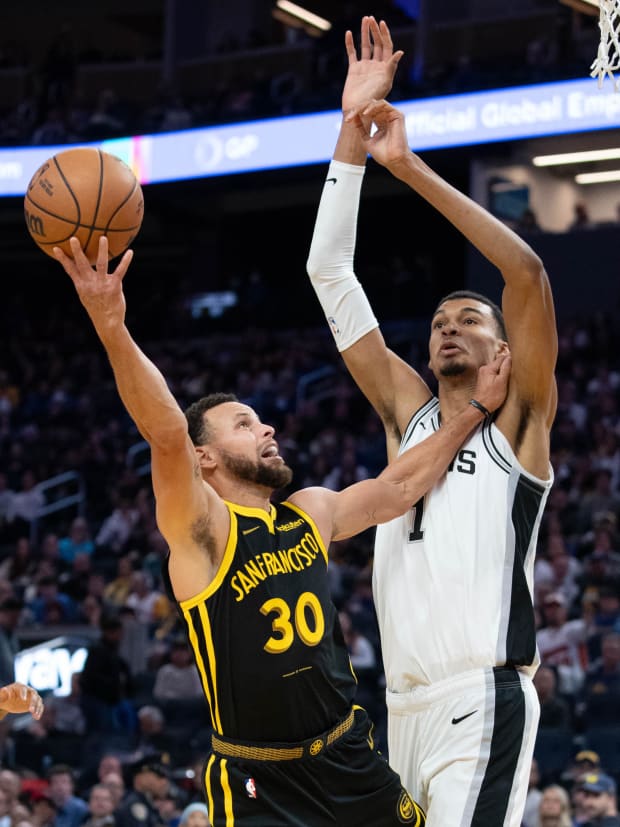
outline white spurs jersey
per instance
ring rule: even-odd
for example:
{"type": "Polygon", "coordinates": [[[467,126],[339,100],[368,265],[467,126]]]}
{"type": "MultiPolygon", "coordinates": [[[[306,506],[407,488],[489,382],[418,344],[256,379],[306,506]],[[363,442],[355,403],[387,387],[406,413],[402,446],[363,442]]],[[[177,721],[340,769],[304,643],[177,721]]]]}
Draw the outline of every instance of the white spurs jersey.
{"type": "MultiPolygon", "coordinates": [[[[387,687],[391,692],[405,692],[419,684],[428,684],[471,669],[508,665],[520,667],[532,675],[539,663],[532,598],[533,570],[538,529],[554,474],[546,482],[530,475],[520,466],[506,438],[491,421],[484,421],[462,446],[444,477],[405,515],[376,528],[373,590],[380,631],[387,687]]],[[[413,416],[402,439],[400,453],[425,439],[440,427],[439,402],[434,397],[413,416]]]]}

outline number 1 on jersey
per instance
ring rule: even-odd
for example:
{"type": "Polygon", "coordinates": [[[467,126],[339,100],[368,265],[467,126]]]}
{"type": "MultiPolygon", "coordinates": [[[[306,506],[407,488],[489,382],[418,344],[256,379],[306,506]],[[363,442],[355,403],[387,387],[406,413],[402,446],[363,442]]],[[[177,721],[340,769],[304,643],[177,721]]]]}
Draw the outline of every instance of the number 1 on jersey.
{"type": "Polygon", "coordinates": [[[408,542],[414,542],[422,540],[424,536],[424,532],[421,528],[424,510],[424,497],[422,497],[414,504],[411,510],[411,529],[408,534],[408,542]]]}

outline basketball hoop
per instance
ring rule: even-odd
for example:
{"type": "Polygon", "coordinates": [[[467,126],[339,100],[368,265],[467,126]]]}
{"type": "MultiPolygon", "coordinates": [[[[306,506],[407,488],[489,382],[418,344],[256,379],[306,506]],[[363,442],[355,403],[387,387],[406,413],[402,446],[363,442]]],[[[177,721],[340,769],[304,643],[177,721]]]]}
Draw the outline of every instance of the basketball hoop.
{"type": "Polygon", "coordinates": [[[620,0],[599,0],[600,9],[599,16],[600,41],[597,56],[591,66],[591,76],[598,79],[598,87],[602,87],[606,75],[611,79],[617,93],[620,89],[620,81],[616,80],[614,73],[620,70],[620,0]]]}

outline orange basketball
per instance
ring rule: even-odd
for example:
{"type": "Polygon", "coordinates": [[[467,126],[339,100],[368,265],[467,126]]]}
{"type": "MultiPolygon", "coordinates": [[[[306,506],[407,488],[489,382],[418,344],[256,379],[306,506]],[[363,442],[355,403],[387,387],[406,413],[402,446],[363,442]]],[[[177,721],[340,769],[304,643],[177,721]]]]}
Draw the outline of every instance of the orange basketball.
{"type": "Polygon", "coordinates": [[[99,239],[103,234],[107,236],[109,244],[109,258],[114,258],[124,252],[136,236],[142,224],[144,207],[141,187],[132,170],[119,158],[96,148],[71,148],[52,156],[34,174],[29,184],[24,202],[26,224],[33,239],[46,254],[53,256],[53,246],[60,247],[67,255],[72,256],[69,240],[73,235],[78,238],[91,264],[96,262],[99,239]]]}

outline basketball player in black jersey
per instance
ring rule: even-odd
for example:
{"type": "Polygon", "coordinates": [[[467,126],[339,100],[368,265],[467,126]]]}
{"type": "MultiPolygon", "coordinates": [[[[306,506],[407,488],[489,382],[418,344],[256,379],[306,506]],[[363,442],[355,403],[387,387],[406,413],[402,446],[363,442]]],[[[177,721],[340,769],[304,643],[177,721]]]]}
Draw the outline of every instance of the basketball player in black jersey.
{"type": "Polygon", "coordinates": [[[338,493],[322,488],[303,489],[276,506],[270,502],[273,491],[290,483],[291,473],[279,453],[272,426],[262,423],[254,411],[231,395],[216,394],[196,402],[183,415],[161,374],[136,345],[125,326],[125,301],[121,284],[133,254],[127,251],[113,273],[109,274],[107,240],[102,238],[96,267],[91,268],[76,238],[71,240],[73,260],[56,248],[55,255],[71,278],[110,359],[120,397],[152,451],[152,472],[158,524],[169,545],[168,577],[185,624],[211,715],[214,737],[203,780],[213,827],[296,827],[422,825],[426,818],[382,757],[373,749],[371,728],[363,710],[353,706],[356,682],[328,588],[327,549],[332,540],[343,539],[406,511],[445,471],[464,437],[504,401],[511,357],[506,356],[481,371],[474,400],[421,446],[403,455],[376,479],[362,481],[338,493]]]}

